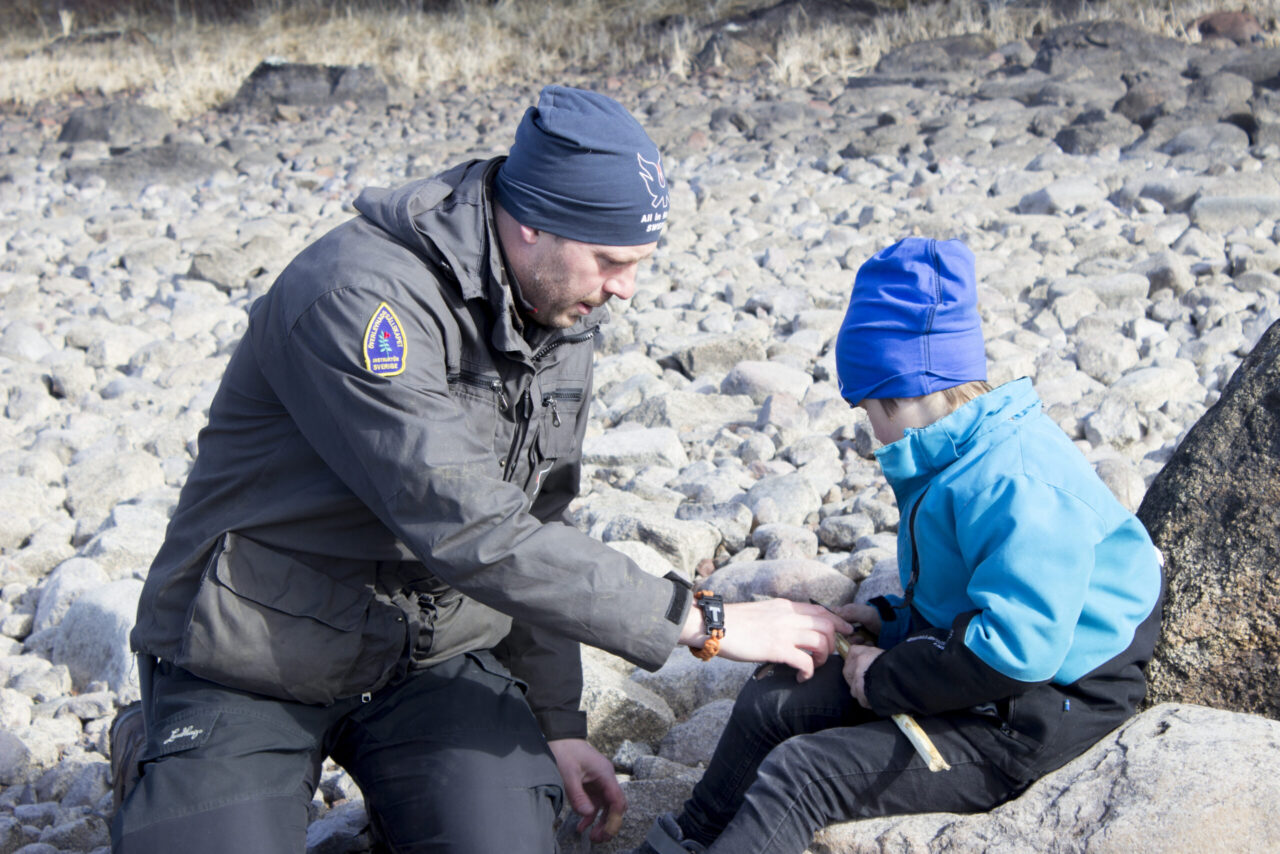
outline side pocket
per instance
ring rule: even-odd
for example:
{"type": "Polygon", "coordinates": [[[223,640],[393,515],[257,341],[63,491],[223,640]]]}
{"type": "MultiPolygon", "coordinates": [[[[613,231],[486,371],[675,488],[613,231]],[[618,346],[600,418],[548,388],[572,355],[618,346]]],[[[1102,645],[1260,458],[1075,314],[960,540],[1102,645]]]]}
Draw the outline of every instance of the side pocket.
{"type": "Polygon", "coordinates": [[[182,649],[173,663],[198,676],[228,686],[291,701],[328,705],[336,699],[378,689],[388,681],[406,650],[407,631],[401,610],[375,595],[371,584],[357,585],[312,568],[297,559],[230,532],[214,550],[205,569],[184,636],[182,649]]]}

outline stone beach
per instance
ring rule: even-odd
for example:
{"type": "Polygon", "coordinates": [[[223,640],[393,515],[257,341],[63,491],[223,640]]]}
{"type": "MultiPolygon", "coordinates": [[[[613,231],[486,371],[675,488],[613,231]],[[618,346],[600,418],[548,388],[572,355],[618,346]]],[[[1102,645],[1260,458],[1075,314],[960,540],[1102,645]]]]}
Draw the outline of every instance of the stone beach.
{"type": "MultiPolygon", "coordinates": [[[[872,73],[788,89],[761,74],[551,81],[598,87],[632,109],[662,149],[671,195],[670,225],[629,303],[614,301],[600,340],[582,489],[569,520],[659,575],[674,569],[738,601],[768,595],[860,602],[896,587],[897,507],[875,464],[870,426],[836,391],[833,346],[857,266],[875,251],[906,235],[963,239],[976,254],[991,382],[1031,377],[1047,409],[1125,505],[1136,511],[1152,481],[1280,312],[1280,49],[1219,39],[1188,44],[1113,22],[1070,26],[1002,46],[975,35],[910,46],[886,55],[872,73]]],[[[348,91],[327,105],[239,105],[178,122],[133,104],[0,113],[0,692],[0,854],[106,853],[111,806],[108,729],[115,712],[139,694],[128,645],[139,589],[191,464],[210,400],[252,304],[299,249],[352,214],[351,201],[364,186],[394,186],[471,158],[504,153],[537,85],[353,98],[348,91]]],[[[1280,847],[1280,821],[1267,806],[1279,795],[1280,723],[1265,717],[1170,703],[1147,711],[1097,748],[988,817],[926,816],[828,828],[813,851],[984,850],[1178,851],[1280,847]],[[1164,776],[1186,772],[1200,788],[1194,803],[1161,793],[1164,776]],[[1163,836],[1143,837],[1141,807],[1155,799],[1163,836]],[[1210,756],[1242,758],[1214,773],[1210,756]]],[[[583,650],[591,737],[623,775],[631,807],[620,839],[597,847],[562,833],[564,851],[620,851],[636,845],[656,813],[677,807],[699,775],[750,665],[716,659],[704,665],[680,649],[652,675],[596,650],[583,650]]],[[[361,794],[342,770],[327,764],[308,834],[309,854],[368,851],[361,794]]]]}

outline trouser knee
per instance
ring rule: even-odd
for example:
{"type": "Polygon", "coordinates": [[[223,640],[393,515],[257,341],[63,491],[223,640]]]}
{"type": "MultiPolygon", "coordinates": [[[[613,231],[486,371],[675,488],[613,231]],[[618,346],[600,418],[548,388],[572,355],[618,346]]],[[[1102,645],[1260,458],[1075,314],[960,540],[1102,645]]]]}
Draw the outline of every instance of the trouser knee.
{"type": "Polygon", "coordinates": [[[843,720],[852,702],[842,676],[840,659],[833,656],[807,682],[797,683],[795,670],[780,665],[763,678],[748,680],[738,695],[733,712],[734,722],[747,732],[759,736],[761,740],[777,743],[789,737],[830,727],[843,720]]]}

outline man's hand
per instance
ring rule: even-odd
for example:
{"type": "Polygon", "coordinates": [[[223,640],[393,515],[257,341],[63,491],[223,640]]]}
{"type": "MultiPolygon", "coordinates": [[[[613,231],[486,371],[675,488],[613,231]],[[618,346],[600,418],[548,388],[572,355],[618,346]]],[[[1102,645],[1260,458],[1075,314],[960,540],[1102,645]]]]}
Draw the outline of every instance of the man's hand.
{"type": "MultiPolygon", "coordinates": [[[[789,665],[798,671],[798,681],[806,681],[834,650],[834,634],[852,632],[852,628],[844,619],[820,606],[781,599],[773,599],[759,602],[725,604],[725,635],[720,641],[720,655],[736,661],[775,662],[789,665]]],[[[694,605],[687,615],[679,641],[690,647],[701,647],[707,638],[701,609],[694,605]]]]}
{"type": "Polygon", "coordinates": [[[842,670],[843,675],[850,687],[850,692],[857,702],[865,708],[870,708],[865,693],[865,675],[872,662],[885,651],[879,648],[867,645],[855,645],[850,648],[842,670]]]}
{"type": "Polygon", "coordinates": [[[581,739],[560,739],[548,742],[565,786],[565,792],[571,807],[581,818],[576,830],[580,834],[592,826],[590,838],[594,844],[609,841],[619,832],[627,805],[625,796],[618,782],[611,762],[586,741],[581,739]],[[596,823],[603,812],[605,820],[596,823]]]}
{"type": "MultiPolygon", "coordinates": [[[[831,609],[836,613],[851,623],[861,624],[872,636],[879,636],[882,627],[882,623],[878,610],[872,606],[864,604],[850,603],[831,609]]],[[[867,642],[860,635],[856,633],[849,638],[851,643],[858,644],[867,642]]]]}

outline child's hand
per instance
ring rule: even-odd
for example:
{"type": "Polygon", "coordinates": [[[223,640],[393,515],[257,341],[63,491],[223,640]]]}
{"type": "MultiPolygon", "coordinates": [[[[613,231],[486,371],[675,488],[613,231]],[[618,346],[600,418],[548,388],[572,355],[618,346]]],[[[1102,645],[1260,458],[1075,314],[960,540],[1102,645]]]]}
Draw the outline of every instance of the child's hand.
{"type": "Polygon", "coordinates": [[[872,662],[885,651],[877,647],[865,645],[857,645],[850,648],[843,667],[843,675],[850,687],[850,694],[865,708],[870,708],[865,693],[865,674],[872,662]]]}
{"type": "MultiPolygon", "coordinates": [[[[849,622],[855,624],[861,624],[872,636],[879,635],[882,625],[878,611],[870,605],[851,603],[831,609],[837,614],[849,622]]],[[[850,643],[857,644],[866,643],[866,640],[855,633],[850,639],[850,643]]]]}

